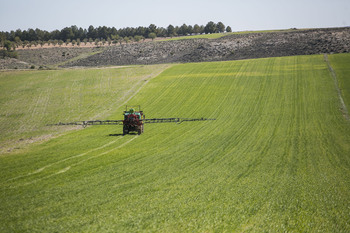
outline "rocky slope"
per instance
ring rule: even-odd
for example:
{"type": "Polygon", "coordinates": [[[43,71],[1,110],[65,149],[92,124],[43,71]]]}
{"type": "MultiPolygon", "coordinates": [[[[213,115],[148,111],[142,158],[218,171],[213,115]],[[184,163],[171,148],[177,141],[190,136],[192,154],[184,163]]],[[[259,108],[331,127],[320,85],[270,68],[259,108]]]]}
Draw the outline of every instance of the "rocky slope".
{"type": "MultiPolygon", "coordinates": [[[[19,59],[21,64],[50,65],[58,65],[61,67],[84,67],[147,64],[173,63],[232,60],[269,57],[329,53],[344,53],[350,52],[350,27],[344,28],[333,28],[301,30],[292,30],[276,32],[233,34],[217,39],[189,39],[170,41],[127,44],[102,48],[59,48],[28,50],[19,51],[19,59]]],[[[6,68],[6,64],[0,62],[0,69],[6,68]]]]}
{"type": "Polygon", "coordinates": [[[350,28],[334,28],[330,29],[295,30],[280,32],[259,33],[245,34],[236,34],[227,36],[217,39],[198,39],[171,41],[141,43],[110,47],[103,52],[89,57],[65,64],[66,67],[75,66],[127,65],[134,64],[149,64],[162,63],[185,62],[218,61],[268,57],[330,53],[339,53],[350,52],[350,28]]]}

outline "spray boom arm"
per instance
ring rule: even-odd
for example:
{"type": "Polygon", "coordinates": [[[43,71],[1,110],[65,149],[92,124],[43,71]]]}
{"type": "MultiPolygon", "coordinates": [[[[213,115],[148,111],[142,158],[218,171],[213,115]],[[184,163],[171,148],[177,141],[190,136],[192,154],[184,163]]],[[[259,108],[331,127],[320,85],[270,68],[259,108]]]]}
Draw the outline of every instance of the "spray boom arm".
{"type": "MultiPolygon", "coordinates": [[[[123,125],[123,120],[96,120],[92,121],[81,121],[65,123],[60,122],[56,124],[52,124],[49,126],[54,126],[73,125],[83,125],[81,126],[85,127],[88,125],[123,125]]],[[[152,123],[172,123],[172,122],[176,123],[180,123],[188,121],[202,121],[215,120],[217,119],[199,118],[154,118],[150,119],[141,119],[139,120],[145,124],[152,123]]]]}

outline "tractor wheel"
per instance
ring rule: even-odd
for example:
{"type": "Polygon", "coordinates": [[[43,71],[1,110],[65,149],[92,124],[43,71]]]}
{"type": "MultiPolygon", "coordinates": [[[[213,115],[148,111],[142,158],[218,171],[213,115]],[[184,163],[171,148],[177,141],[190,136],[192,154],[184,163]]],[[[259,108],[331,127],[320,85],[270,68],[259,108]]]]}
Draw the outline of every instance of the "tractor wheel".
{"type": "Polygon", "coordinates": [[[138,130],[138,134],[139,136],[142,132],[141,128],[139,128],[138,130]]]}
{"type": "Polygon", "coordinates": [[[128,130],[123,129],[125,130],[123,130],[123,135],[124,135],[128,134],[128,130]]]}

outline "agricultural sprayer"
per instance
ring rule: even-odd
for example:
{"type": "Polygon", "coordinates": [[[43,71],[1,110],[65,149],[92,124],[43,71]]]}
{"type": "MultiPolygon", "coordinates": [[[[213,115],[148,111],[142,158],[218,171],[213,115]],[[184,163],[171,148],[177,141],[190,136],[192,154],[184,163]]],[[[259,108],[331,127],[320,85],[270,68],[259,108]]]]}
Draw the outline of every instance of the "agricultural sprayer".
{"type": "Polygon", "coordinates": [[[144,124],[155,123],[169,123],[173,122],[176,123],[180,123],[188,121],[201,121],[214,120],[216,119],[200,118],[156,118],[146,119],[144,114],[140,106],[137,106],[138,110],[135,110],[135,107],[127,106],[126,105],[126,109],[123,113],[124,120],[104,120],[82,121],[64,123],[52,124],[55,125],[81,125],[85,127],[89,125],[123,125],[123,135],[127,134],[131,132],[136,132],[140,135],[144,130],[144,124]]]}

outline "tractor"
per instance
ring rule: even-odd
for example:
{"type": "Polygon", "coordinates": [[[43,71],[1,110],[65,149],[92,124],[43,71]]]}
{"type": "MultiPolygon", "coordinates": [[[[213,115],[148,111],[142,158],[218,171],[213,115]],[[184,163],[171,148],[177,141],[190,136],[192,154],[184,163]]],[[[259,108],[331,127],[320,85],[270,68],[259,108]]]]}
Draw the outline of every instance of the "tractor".
{"type": "MultiPolygon", "coordinates": [[[[135,111],[135,109],[134,108],[130,108],[129,110],[126,109],[123,114],[124,118],[123,123],[123,135],[127,134],[130,132],[136,132],[140,135],[144,130],[144,125],[143,121],[145,118],[145,114],[144,116],[143,111],[140,110],[140,105],[139,107],[139,111],[135,111]]],[[[125,107],[128,108],[128,106],[125,107]]]]}
{"type": "Polygon", "coordinates": [[[188,121],[201,121],[214,120],[216,119],[198,118],[157,118],[145,119],[145,114],[141,110],[140,106],[138,106],[138,111],[135,111],[135,107],[127,106],[126,105],[126,109],[123,113],[124,119],[122,120],[103,120],[81,121],[65,123],[60,122],[57,124],[51,124],[48,126],[59,125],[59,126],[66,125],[82,125],[84,128],[89,125],[123,125],[123,135],[129,134],[131,132],[137,132],[140,136],[144,131],[144,124],[153,123],[170,123],[172,122],[181,124],[180,123],[188,121]]]}

